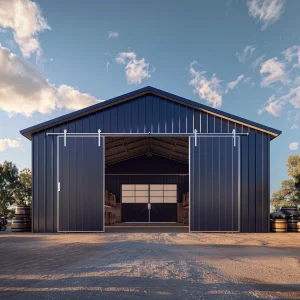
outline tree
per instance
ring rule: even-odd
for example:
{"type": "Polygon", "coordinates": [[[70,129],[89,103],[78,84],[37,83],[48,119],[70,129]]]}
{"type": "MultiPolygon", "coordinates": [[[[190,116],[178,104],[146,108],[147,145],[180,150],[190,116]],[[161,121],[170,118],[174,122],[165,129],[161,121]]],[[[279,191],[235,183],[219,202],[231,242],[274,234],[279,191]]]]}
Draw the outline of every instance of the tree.
{"type": "Polygon", "coordinates": [[[285,180],[281,183],[281,187],[278,191],[274,192],[272,196],[271,203],[276,209],[282,206],[295,206],[300,205],[300,153],[295,155],[290,155],[287,160],[287,164],[286,164],[288,171],[288,175],[291,176],[291,179],[285,180]]]}
{"type": "Polygon", "coordinates": [[[26,168],[22,170],[21,169],[20,174],[18,180],[18,185],[16,186],[15,195],[15,204],[22,204],[29,205],[31,204],[32,196],[32,178],[31,171],[27,168],[26,168]]]}
{"type": "Polygon", "coordinates": [[[0,165],[0,211],[7,213],[7,207],[13,203],[15,199],[14,194],[16,189],[19,184],[19,181],[18,170],[15,164],[11,163],[13,162],[4,161],[4,163],[0,165]]]}

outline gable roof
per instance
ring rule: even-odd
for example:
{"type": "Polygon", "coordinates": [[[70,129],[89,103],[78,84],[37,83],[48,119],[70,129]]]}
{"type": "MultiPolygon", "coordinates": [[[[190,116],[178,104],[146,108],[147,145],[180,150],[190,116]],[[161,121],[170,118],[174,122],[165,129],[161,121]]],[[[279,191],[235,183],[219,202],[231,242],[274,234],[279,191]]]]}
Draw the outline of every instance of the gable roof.
{"type": "Polygon", "coordinates": [[[248,120],[219,110],[202,104],[155,88],[148,86],[114,98],[96,104],[64,115],[42,123],[33,126],[20,131],[21,134],[31,140],[32,134],[60,124],[83,116],[103,109],[138,97],[147,94],[151,94],[176,102],[180,103],[185,105],[229,120],[265,132],[269,134],[274,138],[281,134],[282,132],[273,128],[248,120]]]}

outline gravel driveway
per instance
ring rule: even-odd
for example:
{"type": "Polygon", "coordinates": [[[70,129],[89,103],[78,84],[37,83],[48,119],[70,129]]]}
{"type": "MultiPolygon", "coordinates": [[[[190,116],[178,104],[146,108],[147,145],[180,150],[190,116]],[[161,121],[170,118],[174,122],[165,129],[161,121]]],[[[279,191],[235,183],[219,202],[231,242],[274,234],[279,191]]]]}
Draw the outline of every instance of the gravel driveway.
{"type": "Polygon", "coordinates": [[[170,299],[300,299],[300,233],[280,234],[212,234],[188,233],[183,229],[165,229],[155,230],[149,228],[138,232],[128,229],[119,232],[112,230],[104,234],[24,234],[0,233],[0,242],[1,271],[0,278],[0,299],[170,299]]]}

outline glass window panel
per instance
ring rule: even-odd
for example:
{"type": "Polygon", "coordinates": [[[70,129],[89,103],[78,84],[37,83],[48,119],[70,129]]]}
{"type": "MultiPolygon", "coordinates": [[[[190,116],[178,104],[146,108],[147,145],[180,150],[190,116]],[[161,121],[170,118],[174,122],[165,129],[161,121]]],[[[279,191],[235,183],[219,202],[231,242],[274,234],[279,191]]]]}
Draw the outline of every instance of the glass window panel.
{"type": "Polygon", "coordinates": [[[136,199],[136,203],[148,203],[148,197],[137,197],[136,199]]]}
{"type": "Polygon", "coordinates": [[[163,196],[163,191],[150,191],[150,196],[163,196]]]}
{"type": "Polygon", "coordinates": [[[164,201],[163,197],[150,197],[150,203],[163,203],[163,199],[164,201]]]}
{"type": "Polygon", "coordinates": [[[164,185],[164,190],[167,191],[175,191],[173,190],[177,191],[177,185],[175,184],[171,184],[173,185],[164,185]]]}
{"type": "Polygon", "coordinates": [[[148,185],[144,185],[138,184],[139,185],[135,185],[136,190],[148,191],[148,185]]]}
{"type": "Polygon", "coordinates": [[[135,203],[135,198],[133,197],[122,197],[122,203],[135,203]]]}
{"type": "Polygon", "coordinates": [[[148,191],[136,191],[136,195],[137,197],[140,196],[148,197],[148,191]]]}
{"type": "Polygon", "coordinates": [[[150,190],[153,191],[151,190],[158,191],[163,191],[163,185],[159,185],[153,184],[154,185],[150,185],[150,190]]]}
{"type": "Polygon", "coordinates": [[[171,196],[176,197],[177,195],[177,191],[164,191],[164,196],[171,196]]]}
{"type": "Polygon", "coordinates": [[[135,185],[131,185],[123,184],[122,186],[122,190],[129,190],[134,191],[135,189],[135,185]]]}
{"type": "Polygon", "coordinates": [[[164,197],[164,203],[177,203],[177,197],[164,197]]]}
{"type": "Polygon", "coordinates": [[[135,192],[133,191],[124,191],[123,189],[122,193],[122,197],[127,196],[135,197],[133,196],[135,196],[135,192]]]}

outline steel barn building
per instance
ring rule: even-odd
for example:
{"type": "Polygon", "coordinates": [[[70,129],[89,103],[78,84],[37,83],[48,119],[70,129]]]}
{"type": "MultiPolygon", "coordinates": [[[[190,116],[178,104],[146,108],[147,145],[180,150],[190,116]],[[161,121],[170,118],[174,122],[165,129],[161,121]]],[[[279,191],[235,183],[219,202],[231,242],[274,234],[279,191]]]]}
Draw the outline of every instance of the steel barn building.
{"type": "Polygon", "coordinates": [[[179,208],[183,195],[189,192],[188,221],[190,232],[269,232],[270,166],[270,142],[282,132],[151,87],[146,87],[135,91],[68,114],[20,131],[23,135],[32,141],[32,167],[33,181],[32,232],[105,232],[105,191],[115,194],[120,213],[119,222],[167,222],[181,222],[179,208]]]}

